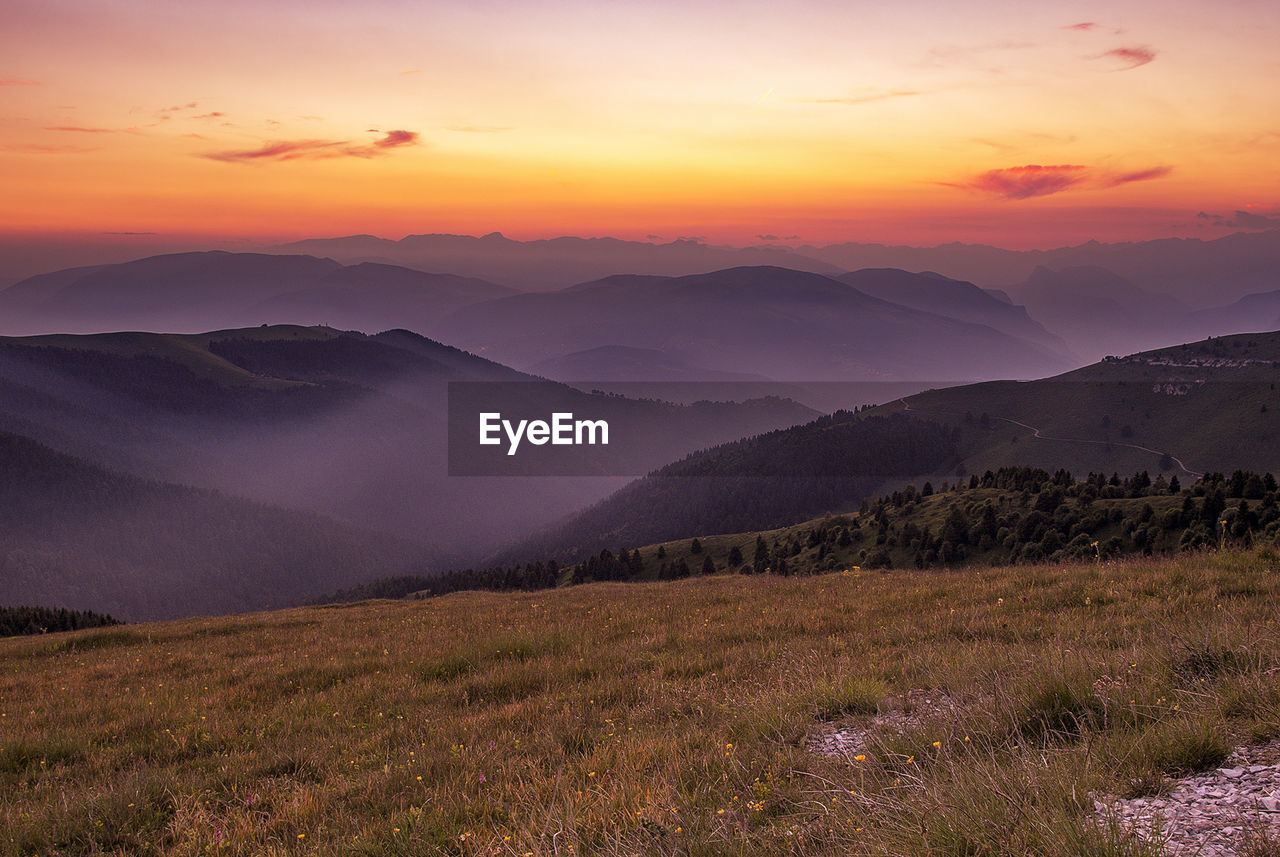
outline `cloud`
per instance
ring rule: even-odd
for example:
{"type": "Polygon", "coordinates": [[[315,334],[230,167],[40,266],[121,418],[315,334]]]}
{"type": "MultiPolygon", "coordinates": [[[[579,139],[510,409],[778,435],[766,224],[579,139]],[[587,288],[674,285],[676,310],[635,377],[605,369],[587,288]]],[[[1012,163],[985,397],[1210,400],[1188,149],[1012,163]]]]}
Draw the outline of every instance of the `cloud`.
{"type": "Polygon", "coordinates": [[[1105,179],[1104,187],[1114,187],[1133,182],[1145,181],[1164,177],[1172,174],[1173,168],[1169,166],[1158,166],[1143,170],[1113,175],[1105,179]]]}
{"type": "Polygon", "coordinates": [[[1040,196],[1045,196],[1064,191],[1082,182],[1086,178],[1088,167],[1080,165],[1065,164],[1061,165],[1029,165],[991,170],[981,174],[966,182],[958,183],[942,183],[946,185],[994,195],[1007,199],[1023,199],[1040,196]]]}
{"type": "Polygon", "coordinates": [[[1096,22],[1086,21],[1064,26],[1063,29],[1079,31],[1087,31],[1095,29],[1099,26],[1096,22]]]}
{"type": "Polygon", "coordinates": [[[1073,189],[1101,189],[1112,188],[1131,183],[1162,178],[1172,173],[1173,168],[1169,166],[1158,166],[1126,173],[1098,172],[1087,166],[1071,164],[1053,165],[1033,165],[989,170],[963,182],[938,182],[943,185],[988,194],[1010,200],[1017,200],[1050,195],[1073,189]]]}
{"type": "Polygon", "coordinates": [[[420,69],[410,69],[399,72],[400,75],[405,76],[420,74],[422,70],[420,69]]]}
{"type": "Polygon", "coordinates": [[[42,85],[41,82],[27,79],[13,78],[0,78],[0,86],[38,86],[42,85]]]}
{"type": "Polygon", "coordinates": [[[1271,229],[1280,228],[1280,215],[1274,216],[1264,215],[1242,210],[1236,210],[1231,218],[1202,211],[1197,214],[1197,218],[1210,221],[1212,226],[1246,229],[1271,229]]]}
{"type": "Polygon", "coordinates": [[[322,160],[346,157],[370,159],[379,156],[393,149],[418,144],[419,133],[403,130],[388,131],[381,139],[367,144],[354,144],[349,141],[307,140],[266,143],[256,149],[206,153],[202,157],[213,160],[232,163],[277,162],[300,160],[322,160]]]}
{"type": "Polygon", "coordinates": [[[209,113],[197,115],[192,117],[194,119],[210,119],[223,117],[225,114],[219,111],[215,111],[209,113]]]}
{"type": "Polygon", "coordinates": [[[832,97],[792,98],[787,100],[795,102],[819,104],[830,104],[857,105],[890,99],[901,97],[913,96],[922,94],[918,91],[896,90],[879,90],[852,94],[844,97],[832,97]]]}
{"type": "Polygon", "coordinates": [[[1095,58],[1111,58],[1119,60],[1124,64],[1117,70],[1127,70],[1140,67],[1153,61],[1157,55],[1156,51],[1146,46],[1134,46],[1117,48],[1107,51],[1095,58]]]}
{"type": "Polygon", "coordinates": [[[117,129],[91,127],[71,126],[46,126],[43,130],[66,132],[93,133],[97,134],[102,133],[116,133],[117,129]]]}
{"type": "Polygon", "coordinates": [[[78,154],[98,150],[94,148],[83,147],[37,144],[9,144],[0,146],[0,152],[5,152],[19,154],[78,154]]]}
{"type": "Polygon", "coordinates": [[[419,133],[405,130],[393,130],[388,132],[381,140],[375,141],[372,145],[375,149],[384,150],[407,145],[412,145],[416,144],[419,138],[419,133]]]}

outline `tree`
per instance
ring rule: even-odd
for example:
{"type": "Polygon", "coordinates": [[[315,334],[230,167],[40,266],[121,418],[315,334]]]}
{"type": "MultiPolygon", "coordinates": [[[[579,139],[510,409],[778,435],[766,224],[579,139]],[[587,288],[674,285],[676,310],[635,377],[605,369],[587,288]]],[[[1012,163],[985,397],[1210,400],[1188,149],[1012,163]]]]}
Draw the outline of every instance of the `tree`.
{"type": "Polygon", "coordinates": [[[700,541],[698,538],[694,538],[690,545],[690,553],[696,555],[702,553],[702,546],[700,541]]]}

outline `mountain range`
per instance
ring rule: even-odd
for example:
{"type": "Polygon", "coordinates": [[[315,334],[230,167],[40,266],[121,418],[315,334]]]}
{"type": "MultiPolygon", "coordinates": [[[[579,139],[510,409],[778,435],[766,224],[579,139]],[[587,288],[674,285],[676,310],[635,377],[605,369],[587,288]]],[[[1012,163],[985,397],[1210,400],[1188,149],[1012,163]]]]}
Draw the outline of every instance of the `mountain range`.
{"type": "MultiPolygon", "coordinates": [[[[447,449],[450,382],[505,383],[538,390],[548,409],[601,414],[645,438],[622,473],[643,473],[699,448],[811,419],[816,412],[796,403],[775,399],[686,405],[593,394],[547,382],[406,331],[392,330],[373,336],[318,327],[270,326],[192,334],[129,333],[0,338],[0,431],[114,475],[197,489],[339,522],[342,527],[409,546],[422,567],[440,567],[484,555],[607,494],[627,480],[620,475],[450,477],[447,449]]],[[[9,552],[48,550],[33,536],[8,543],[9,552]]],[[[127,617],[159,608],[150,602],[110,608],[127,617]]],[[[26,487],[32,492],[61,490],[35,481],[26,487]]],[[[152,503],[143,529],[157,527],[152,503]]],[[[218,569],[220,560],[201,555],[200,563],[218,569]]],[[[244,600],[237,607],[267,606],[265,602],[244,600]]],[[[105,526],[78,518],[81,529],[105,526]]],[[[266,543],[259,541],[244,548],[251,555],[266,543]]]]}
{"type": "Polygon", "coordinates": [[[493,557],[497,564],[550,558],[573,562],[604,548],[785,526],[820,515],[847,512],[872,493],[886,493],[909,482],[952,483],[1004,467],[1031,466],[1051,472],[1126,474],[1140,472],[1188,483],[1207,472],[1280,471],[1280,392],[1275,388],[1280,360],[1280,332],[1217,338],[1105,360],[1068,373],[1029,382],[996,381],[924,391],[858,413],[840,412],[802,425],[702,451],[624,487],[605,500],[493,557]],[[876,461],[845,468],[840,462],[849,449],[882,450],[876,461]],[[890,449],[877,428],[888,425],[895,437],[912,438],[910,451],[890,449]]]}

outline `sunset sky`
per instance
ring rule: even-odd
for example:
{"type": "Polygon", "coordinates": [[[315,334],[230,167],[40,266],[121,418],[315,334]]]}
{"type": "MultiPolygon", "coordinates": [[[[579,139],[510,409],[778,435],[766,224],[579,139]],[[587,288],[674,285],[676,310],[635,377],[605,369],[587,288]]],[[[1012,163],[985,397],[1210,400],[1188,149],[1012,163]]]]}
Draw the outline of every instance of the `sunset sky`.
{"type": "Polygon", "coordinates": [[[133,232],[278,238],[366,233],[396,238],[408,233],[501,231],[513,238],[607,234],[630,238],[695,236],[731,243],[868,241],[929,245],[952,240],[1022,247],[1180,235],[1216,236],[1280,222],[1280,4],[1267,0],[1060,3],[1038,2],[665,2],[455,0],[104,2],[7,0],[0,45],[0,231],[15,234],[133,232]]]}

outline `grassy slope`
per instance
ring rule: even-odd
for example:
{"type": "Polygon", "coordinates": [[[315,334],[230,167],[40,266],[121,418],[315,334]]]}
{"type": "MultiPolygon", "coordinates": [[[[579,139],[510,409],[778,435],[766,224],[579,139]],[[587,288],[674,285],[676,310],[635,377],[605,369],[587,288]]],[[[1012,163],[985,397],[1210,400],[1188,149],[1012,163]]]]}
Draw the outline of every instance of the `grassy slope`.
{"type": "Polygon", "coordinates": [[[0,854],[692,854],[1144,854],[1092,827],[1090,791],[1149,791],[1163,774],[1217,763],[1232,742],[1280,736],[1279,560],[1261,551],[1132,562],[940,572],[859,573],[799,578],[721,576],[670,583],[592,585],[531,594],[468,593],[419,602],[374,602],[0,641],[0,854]],[[825,718],[856,723],[897,695],[919,687],[952,694],[960,709],[875,744],[861,761],[822,760],[802,741],[825,718]]]}
{"type": "Polygon", "coordinates": [[[1280,378],[1280,333],[1259,333],[1217,338],[1104,362],[1052,378],[1028,382],[993,382],[924,392],[872,412],[894,412],[908,407],[916,415],[963,426],[964,467],[970,474],[1014,463],[1053,469],[1066,468],[1081,476],[1088,471],[1131,473],[1140,470],[1188,476],[1177,467],[1161,470],[1159,455],[1130,448],[1124,444],[1143,446],[1179,457],[1193,472],[1229,471],[1238,468],[1280,472],[1280,392],[1274,385],[1280,378]],[[1029,429],[1009,423],[1010,419],[1038,428],[1048,437],[1087,440],[1091,443],[1036,439],[1029,429]],[[989,430],[978,424],[983,412],[991,417],[989,430]],[[1167,391],[1169,383],[1186,391],[1178,396],[1167,391]],[[1131,436],[1123,436],[1124,426],[1131,428],[1131,436]]]}

